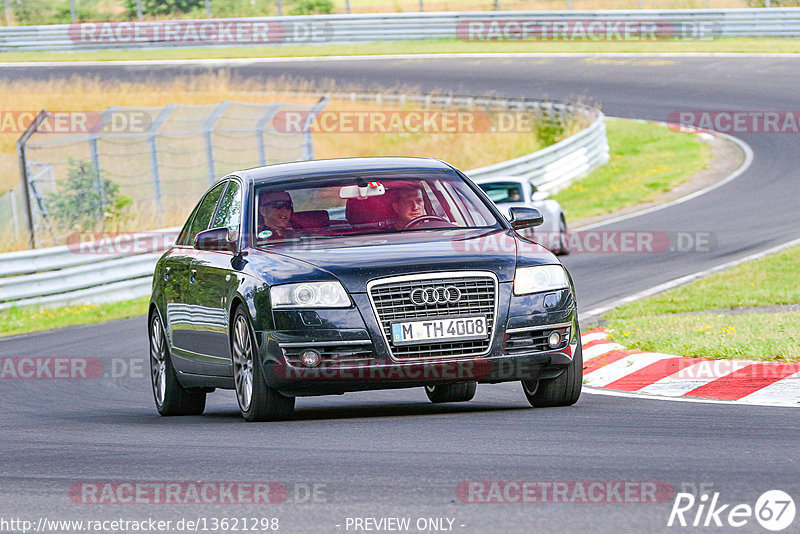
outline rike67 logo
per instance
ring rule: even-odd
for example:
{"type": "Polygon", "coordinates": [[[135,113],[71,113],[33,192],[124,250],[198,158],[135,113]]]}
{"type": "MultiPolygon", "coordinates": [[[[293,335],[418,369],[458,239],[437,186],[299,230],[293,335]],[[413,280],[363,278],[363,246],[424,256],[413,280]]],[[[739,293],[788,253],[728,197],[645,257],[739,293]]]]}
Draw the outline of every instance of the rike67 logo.
{"type": "Polygon", "coordinates": [[[763,528],[770,531],[781,531],[787,529],[794,521],[796,510],[795,502],[789,494],[780,490],[771,490],[760,495],[753,506],[747,503],[736,504],[722,502],[719,491],[712,494],[704,493],[698,497],[691,493],[677,493],[667,523],[667,527],[725,527],[740,528],[755,521],[763,528]]]}

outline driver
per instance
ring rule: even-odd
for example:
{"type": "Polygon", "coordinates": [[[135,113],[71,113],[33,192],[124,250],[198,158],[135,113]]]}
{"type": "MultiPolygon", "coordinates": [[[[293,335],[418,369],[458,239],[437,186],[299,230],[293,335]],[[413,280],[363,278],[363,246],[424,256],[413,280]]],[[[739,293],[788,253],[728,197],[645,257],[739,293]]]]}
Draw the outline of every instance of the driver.
{"type": "Polygon", "coordinates": [[[293,203],[291,197],[287,191],[272,191],[263,193],[259,197],[259,202],[258,206],[259,216],[258,232],[257,236],[259,240],[278,240],[287,238],[287,231],[293,211],[293,203]]]}
{"type": "Polygon", "coordinates": [[[423,193],[421,188],[412,186],[407,186],[391,191],[391,198],[390,205],[394,214],[394,229],[401,230],[413,220],[426,215],[423,193]]]}

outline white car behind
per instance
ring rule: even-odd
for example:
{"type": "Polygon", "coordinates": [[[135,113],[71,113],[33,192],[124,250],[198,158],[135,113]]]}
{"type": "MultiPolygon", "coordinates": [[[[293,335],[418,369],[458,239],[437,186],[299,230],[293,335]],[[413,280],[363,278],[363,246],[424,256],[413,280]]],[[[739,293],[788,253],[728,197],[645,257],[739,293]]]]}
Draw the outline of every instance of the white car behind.
{"type": "Polygon", "coordinates": [[[509,207],[530,207],[538,209],[543,215],[544,223],[526,235],[557,254],[564,255],[569,253],[568,245],[567,224],[561,205],[546,192],[538,190],[528,179],[517,177],[493,177],[474,180],[487,194],[492,201],[507,215],[509,207]]]}

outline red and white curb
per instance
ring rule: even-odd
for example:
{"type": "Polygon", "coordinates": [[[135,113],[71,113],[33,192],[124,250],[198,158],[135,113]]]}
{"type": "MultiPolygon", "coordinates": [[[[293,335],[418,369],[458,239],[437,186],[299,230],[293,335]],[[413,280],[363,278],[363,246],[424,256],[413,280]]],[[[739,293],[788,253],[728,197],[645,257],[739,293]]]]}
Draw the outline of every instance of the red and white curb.
{"type": "Polygon", "coordinates": [[[677,398],[712,399],[748,404],[800,406],[800,363],[760,362],[679,357],[674,355],[630,350],[619,344],[609,341],[605,329],[599,328],[584,333],[581,337],[584,365],[584,386],[624,392],[677,398]]]}

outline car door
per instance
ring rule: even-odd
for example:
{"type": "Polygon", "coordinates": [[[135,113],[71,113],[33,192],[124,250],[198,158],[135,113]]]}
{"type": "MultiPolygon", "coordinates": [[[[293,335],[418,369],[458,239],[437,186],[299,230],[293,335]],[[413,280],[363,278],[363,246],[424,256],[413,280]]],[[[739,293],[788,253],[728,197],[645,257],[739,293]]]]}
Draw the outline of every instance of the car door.
{"type": "MultiPolygon", "coordinates": [[[[204,319],[195,323],[192,333],[194,339],[195,355],[198,372],[205,375],[232,376],[230,347],[228,334],[229,316],[229,303],[236,290],[243,261],[241,257],[229,251],[215,251],[197,250],[192,268],[195,273],[195,304],[204,319]]],[[[229,239],[238,242],[242,219],[242,187],[237,179],[230,179],[208,228],[229,228],[229,239]]]]}
{"type": "Polygon", "coordinates": [[[155,275],[161,279],[160,284],[163,290],[166,315],[165,319],[172,349],[173,363],[178,370],[184,372],[194,372],[192,360],[185,358],[181,350],[184,339],[183,333],[187,327],[188,316],[185,305],[185,285],[188,280],[191,264],[194,258],[195,250],[189,240],[189,234],[192,223],[200,205],[200,202],[188,219],[172,248],[167,253],[159,265],[159,270],[155,275]]]}
{"type": "Polygon", "coordinates": [[[195,354],[198,349],[192,335],[198,321],[203,320],[196,307],[196,291],[195,286],[196,278],[193,264],[197,251],[194,247],[194,238],[197,233],[207,229],[226,184],[222,183],[210,190],[199,203],[187,230],[181,233],[174,249],[177,254],[165,264],[165,272],[161,275],[167,277],[165,295],[167,299],[166,306],[173,352],[176,357],[185,361],[182,371],[196,373],[195,354]]]}

